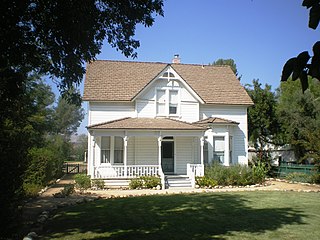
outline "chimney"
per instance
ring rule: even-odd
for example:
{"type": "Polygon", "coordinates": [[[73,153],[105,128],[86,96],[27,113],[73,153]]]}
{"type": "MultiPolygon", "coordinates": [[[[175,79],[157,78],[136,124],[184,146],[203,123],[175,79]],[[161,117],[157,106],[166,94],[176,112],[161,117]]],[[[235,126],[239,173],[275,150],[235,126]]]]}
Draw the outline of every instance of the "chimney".
{"type": "Polygon", "coordinates": [[[181,58],[180,60],[179,54],[175,54],[173,60],[172,58],[172,63],[179,64],[181,63],[181,58]]]}

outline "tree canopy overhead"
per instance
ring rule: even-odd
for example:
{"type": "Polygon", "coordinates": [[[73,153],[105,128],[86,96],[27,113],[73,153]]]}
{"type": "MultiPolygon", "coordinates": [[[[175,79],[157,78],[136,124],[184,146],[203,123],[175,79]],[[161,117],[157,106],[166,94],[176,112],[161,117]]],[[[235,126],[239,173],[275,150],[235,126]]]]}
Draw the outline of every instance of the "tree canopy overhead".
{"type": "MultiPolygon", "coordinates": [[[[81,99],[78,91],[72,91],[81,81],[85,72],[84,63],[93,60],[100,51],[104,40],[126,56],[135,58],[137,54],[135,50],[141,45],[138,40],[134,39],[136,25],[141,24],[147,27],[153,25],[155,15],[163,15],[163,0],[30,0],[2,0],[0,11],[0,131],[0,151],[2,163],[0,169],[1,190],[0,201],[2,209],[0,213],[0,226],[1,237],[8,236],[17,229],[13,224],[18,224],[17,217],[17,206],[22,194],[22,184],[26,169],[29,164],[28,151],[39,143],[41,145],[43,137],[47,130],[48,123],[52,120],[60,119],[60,116],[52,119],[47,118],[51,110],[46,107],[52,99],[42,98],[49,95],[46,86],[32,80],[31,76],[40,76],[47,75],[54,79],[58,86],[61,94],[80,106],[81,99]]],[[[78,119],[82,117],[82,112],[75,109],[78,117],[74,119],[74,123],[68,121],[67,117],[63,115],[65,121],[59,122],[59,126],[54,129],[57,133],[70,134],[78,125],[78,119]],[[71,123],[69,127],[64,126],[71,123]]],[[[64,101],[56,110],[63,109],[58,115],[67,109],[64,101]]],[[[51,142],[58,143],[57,139],[65,146],[63,139],[56,138],[51,142]]],[[[43,153],[40,151],[35,151],[35,155],[43,153]]],[[[58,150],[61,146],[55,146],[58,150]]]]}
{"type": "MultiPolygon", "coordinates": [[[[303,92],[309,87],[308,80],[308,76],[320,80],[320,40],[313,45],[313,56],[310,56],[308,51],[304,51],[300,53],[297,57],[290,58],[285,64],[282,71],[281,81],[283,82],[287,81],[290,76],[292,76],[292,80],[300,79],[301,85],[303,92]],[[309,61],[311,58],[311,62],[309,61]]],[[[303,0],[302,5],[308,9],[309,9],[309,27],[315,30],[318,26],[320,21],[320,0],[303,0]]]]}
{"type": "Polygon", "coordinates": [[[0,77],[15,81],[17,86],[30,72],[37,72],[43,74],[48,74],[59,79],[58,86],[63,94],[74,84],[79,84],[85,71],[83,64],[94,59],[100,51],[104,38],[113,47],[120,51],[126,56],[135,58],[138,54],[134,51],[140,46],[139,41],[133,38],[137,23],[149,27],[154,23],[154,14],[163,15],[163,0],[124,0],[120,1],[110,0],[89,1],[85,0],[37,0],[13,1],[6,0],[1,3],[0,17],[1,21],[0,34],[0,77]]]}

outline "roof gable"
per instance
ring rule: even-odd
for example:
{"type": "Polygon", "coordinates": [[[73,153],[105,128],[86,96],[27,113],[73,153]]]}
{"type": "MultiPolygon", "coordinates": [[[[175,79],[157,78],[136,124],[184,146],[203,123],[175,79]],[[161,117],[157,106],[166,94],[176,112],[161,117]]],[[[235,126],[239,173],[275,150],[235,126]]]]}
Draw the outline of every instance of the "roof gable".
{"type": "Polygon", "coordinates": [[[140,97],[145,93],[153,88],[153,83],[160,80],[161,81],[165,81],[168,83],[172,81],[175,82],[179,82],[178,86],[174,86],[174,83],[169,87],[184,87],[192,97],[201,103],[204,103],[203,99],[195,92],[189,84],[185,82],[175,70],[168,64],[156,77],[145,86],[145,88],[140,91],[132,100],[135,100],[140,97]]]}
{"type": "Polygon", "coordinates": [[[211,104],[251,105],[254,104],[234,74],[229,66],[215,66],[205,65],[183,64],[175,64],[144,62],[114,61],[93,61],[87,65],[87,69],[84,87],[84,91],[83,100],[88,101],[133,101],[139,94],[144,89],[152,82],[169,66],[176,72],[190,89],[203,100],[204,103],[211,104]]]}

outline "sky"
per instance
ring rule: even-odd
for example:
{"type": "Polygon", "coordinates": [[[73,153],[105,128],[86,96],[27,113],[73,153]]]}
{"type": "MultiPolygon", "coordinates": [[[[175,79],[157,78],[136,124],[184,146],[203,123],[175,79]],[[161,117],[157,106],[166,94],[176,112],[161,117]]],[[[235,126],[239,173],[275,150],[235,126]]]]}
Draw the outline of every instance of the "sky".
{"type": "MultiPolygon", "coordinates": [[[[243,85],[252,83],[252,79],[259,79],[261,83],[271,85],[273,90],[279,86],[282,67],[289,58],[297,56],[301,52],[307,50],[312,56],[312,46],[320,37],[319,29],[315,30],[308,28],[309,10],[301,6],[303,0],[169,0],[164,0],[164,17],[156,16],[153,26],[149,28],[139,25],[134,38],[140,41],[140,46],[137,50],[138,57],[135,59],[127,58],[105,43],[97,59],[102,60],[117,60],[171,63],[174,54],[180,54],[181,63],[190,64],[208,64],[218,59],[234,59],[243,85]]],[[[78,129],[78,133],[86,133],[87,115],[78,129]]],[[[83,82],[79,88],[83,93],[83,82]]],[[[86,111],[86,104],[83,105],[86,111]]]]}

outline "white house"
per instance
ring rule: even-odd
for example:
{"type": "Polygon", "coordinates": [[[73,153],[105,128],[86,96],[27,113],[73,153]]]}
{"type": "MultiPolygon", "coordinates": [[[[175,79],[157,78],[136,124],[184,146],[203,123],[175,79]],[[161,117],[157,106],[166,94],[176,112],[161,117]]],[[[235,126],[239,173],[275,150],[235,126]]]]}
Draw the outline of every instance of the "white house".
{"type": "Polygon", "coordinates": [[[164,183],[166,176],[179,175],[187,176],[193,184],[195,175],[204,175],[204,165],[214,161],[218,161],[227,166],[231,164],[248,164],[247,119],[247,107],[253,104],[250,98],[229,66],[219,66],[188,64],[180,64],[179,57],[175,56],[173,63],[113,61],[93,61],[87,65],[83,100],[88,101],[88,174],[93,178],[113,179],[126,179],[143,175],[159,175],[164,183]]]}

